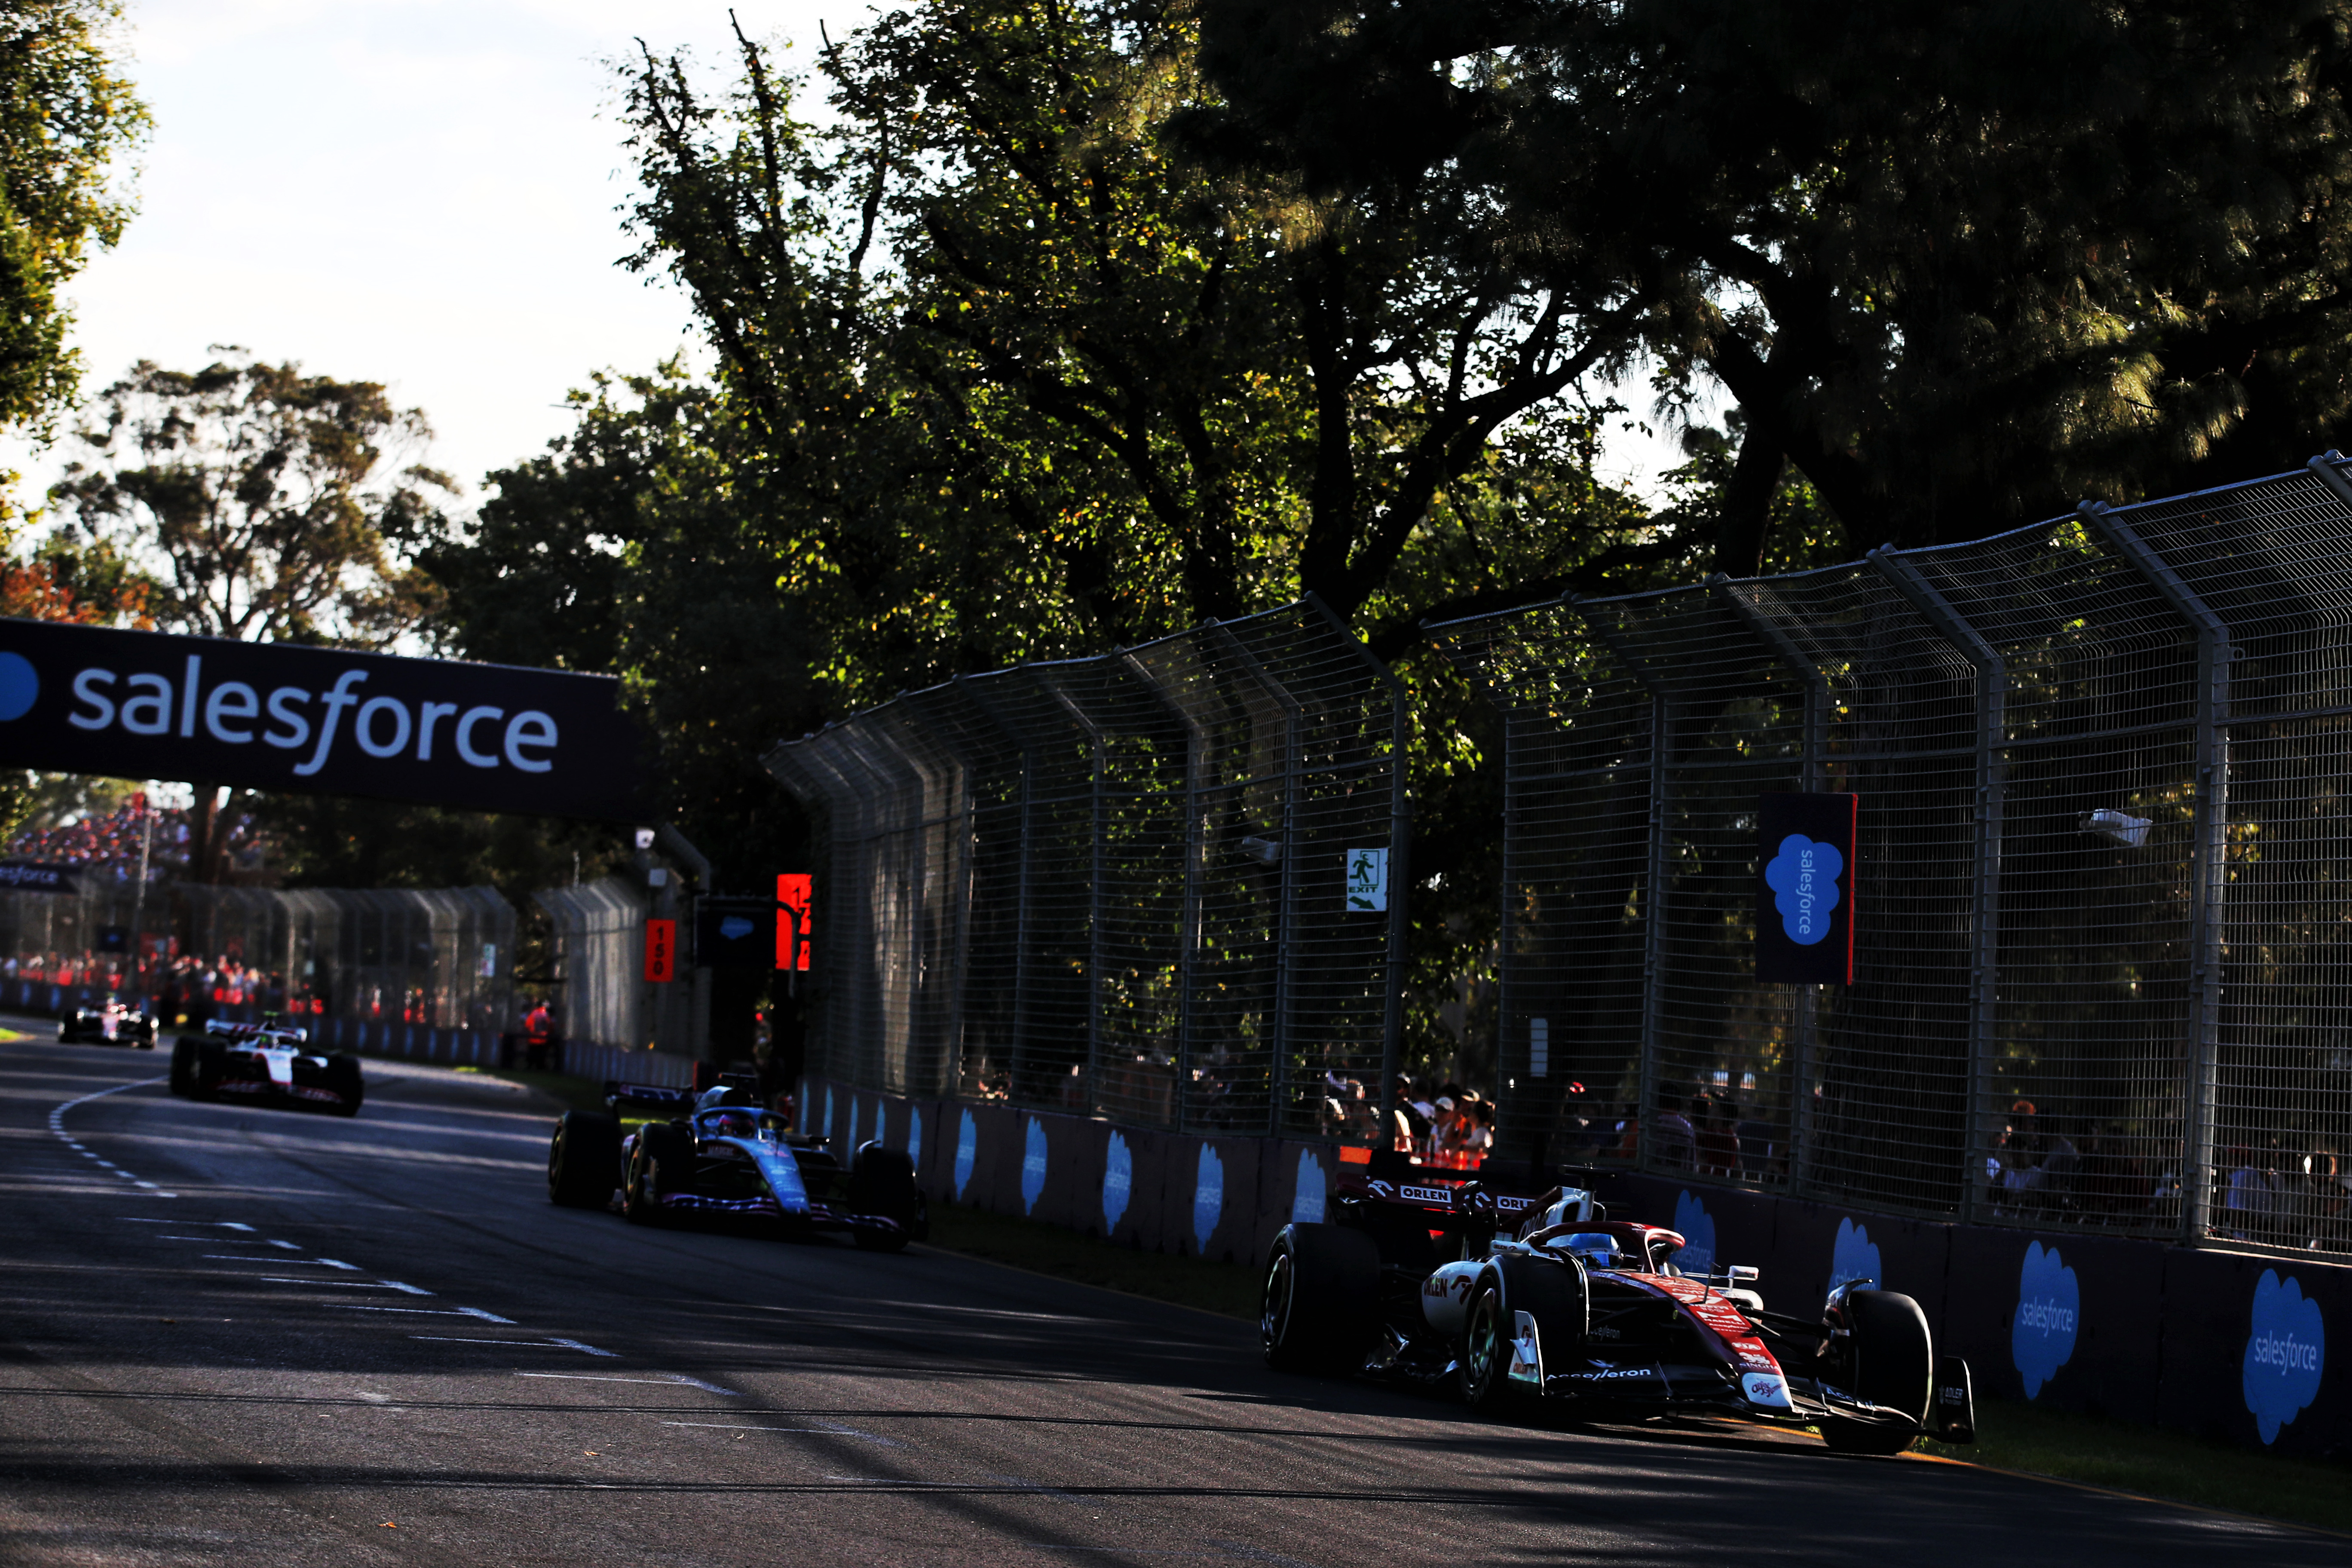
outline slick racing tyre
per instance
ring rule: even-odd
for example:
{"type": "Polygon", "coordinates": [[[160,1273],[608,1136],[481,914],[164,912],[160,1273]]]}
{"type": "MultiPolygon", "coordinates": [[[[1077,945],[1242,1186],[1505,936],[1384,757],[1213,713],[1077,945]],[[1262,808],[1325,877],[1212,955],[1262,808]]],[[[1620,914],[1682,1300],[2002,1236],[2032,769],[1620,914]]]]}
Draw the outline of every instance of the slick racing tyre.
{"type": "Polygon", "coordinates": [[[548,1167],[549,1196],[557,1205],[600,1209],[608,1205],[616,1188],[622,1185],[619,1121],[615,1115],[574,1110],[564,1112],[551,1139],[548,1167]]]}
{"type": "Polygon", "coordinates": [[[1930,1332],[1921,1310],[1910,1297],[1890,1291],[1857,1290],[1848,1294],[1845,1304],[1850,1331],[1850,1392],[1869,1403],[1902,1412],[1911,1419],[1907,1425],[1830,1417],[1820,1426],[1828,1447],[1844,1454],[1895,1455],[1906,1449],[1922,1430],[1931,1393],[1934,1360],[1930,1332]]]}
{"type": "Polygon", "coordinates": [[[324,1086],[339,1097],[337,1103],[330,1108],[336,1114],[347,1117],[357,1116],[364,1098],[364,1083],[359,1061],[352,1057],[338,1055],[328,1059],[324,1071],[324,1086]]]}
{"type": "Polygon", "coordinates": [[[847,1189],[846,1205],[853,1214],[879,1215],[898,1221],[901,1229],[894,1233],[859,1228],[852,1233],[854,1241],[863,1250],[895,1252],[904,1249],[923,1213],[924,1205],[911,1159],[904,1152],[888,1149],[877,1142],[867,1142],[855,1152],[847,1189]]]}
{"type": "Polygon", "coordinates": [[[1456,1359],[1462,1395],[1470,1407],[1489,1414],[1502,1414],[1524,1394],[1540,1392],[1534,1384],[1515,1383],[1508,1375],[1514,1358],[1520,1313],[1526,1313],[1535,1323],[1538,1353],[1557,1367],[1580,1352],[1586,1327],[1587,1287],[1580,1265],[1571,1258],[1556,1261],[1506,1257],[1475,1295],[1465,1316],[1456,1359]]]}
{"type": "Polygon", "coordinates": [[[642,1128],[635,1143],[624,1186],[624,1214],[632,1223],[652,1225],[667,1224],[668,1216],[659,1201],[665,1194],[690,1184],[694,1155],[691,1131],[669,1123],[649,1123],[642,1128]]]}
{"type": "Polygon", "coordinates": [[[168,1085],[171,1093],[184,1098],[192,1096],[199,1042],[183,1037],[175,1042],[170,1063],[168,1085]]]}
{"type": "Polygon", "coordinates": [[[1331,1225],[1292,1223],[1278,1235],[1272,1250],[1262,1301],[1261,1337],[1266,1363],[1280,1371],[1343,1375],[1360,1368],[1376,1331],[1381,1256],[1375,1241],[1361,1232],[1331,1225]]]}

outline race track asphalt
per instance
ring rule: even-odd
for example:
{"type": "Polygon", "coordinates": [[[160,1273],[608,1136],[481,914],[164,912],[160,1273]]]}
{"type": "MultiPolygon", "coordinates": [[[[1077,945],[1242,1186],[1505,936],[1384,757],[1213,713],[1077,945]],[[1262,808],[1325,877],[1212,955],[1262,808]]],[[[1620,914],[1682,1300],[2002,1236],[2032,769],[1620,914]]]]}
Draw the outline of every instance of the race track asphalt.
{"type": "Polygon", "coordinates": [[[1449,1404],[1371,1386],[1282,1377],[1258,1363],[1250,1326],[920,1249],[884,1258],[838,1244],[644,1229],[544,1201],[545,1105],[482,1079],[370,1062],[371,1100],[357,1120],[171,1099],[160,1080],[165,1055],[35,1040],[0,1045],[0,1564],[936,1564],[1675,1563],[2252,1567],[2347,1563],[2344,1539],[1928,1461],[1837,1458],[1812,1441],[1736,1426],[1616,1433],[1495,1426],[1449,1404]]]}

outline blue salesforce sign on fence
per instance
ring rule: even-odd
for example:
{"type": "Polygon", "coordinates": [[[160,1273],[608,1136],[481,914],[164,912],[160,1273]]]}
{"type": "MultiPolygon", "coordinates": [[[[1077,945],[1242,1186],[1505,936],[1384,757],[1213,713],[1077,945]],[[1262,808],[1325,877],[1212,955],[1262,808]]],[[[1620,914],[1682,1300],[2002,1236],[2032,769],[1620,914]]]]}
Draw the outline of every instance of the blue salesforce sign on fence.
{"type": "Polygon", "coordinates": [[[1853,942],[1853,896],[1857,869],[1858,795],[1825,793],[1769,793],[1759,795],[1755,958],[1757,978],[1772,983],[1852,984],[1853,942]]]}
{"type": "Polygon", "coordinates": [[[1675,1266],[1686,1274],[1706,1274],[1715,1268],[1717,1252],[1716,1225],[1702,1201],[1685,1190],[1677,1197],[1672,1228],[1685,1238],[1685,1249],[1675,1257],[1675,1266]]]}
{"type": "Polygon", "coordinates": [[[2063,1265],[2058,1249],[2030,1242],[2021,1267],[2019,1294],[2012,1319],[2011,1348],[2013,1363],[2021,1375],[2027,1399],[2033,1399],[2072,1357],[2079,1332],[2080,1294],[2076,1271],[2063,1265]]]}
{"type": "Polygon", "coordinates": [[[2296,1279],[2265,1269],[2256,1286],[2252,1302],[2251,1331],[2244,1354],[2242,1385],[2246,1407],[2255,1418],[2260,1439],[2267,1446],[2274,1442],[2280,1430],[2316,1399],[2325,1365],[2325,1328],[2318,1301],[2305,1297],[2296,1279]]]}
{"type": "Polygon", "coordinates": [[[953,1173],[955,1195],[961,1202],[966,1192],[976,1164],[977,1126],[972,1113],[968,1110],[962,1112],[953,1173]]]}
{"type": "Polygon", "coordinates": [[[1294,1224],[1316,1224],[1324,1221],[1327,1200],[1327,1180],[1321,1161],[1312,1150],[1301,1150],[1298,1159],[1293,1204],[1290,1218],[1294,1224]]]}
{"type": "Polygon", "coordinates": [[[1842,1285],[1857,1280],[1865,1280],[1874,1287],[1884,1289],[1886,1285],[1882,1269],[1879,1247],[1870,1241],[1866,1226],[1849,1219],[1842,1219],[1835,1236],[1828,1289],[1832,1292],[1842,1285]]]}
{"type": "Polygon", "coordinates": [[[1021,1192],[1025,1214],[1032,1212],[1045,1185],[1048,1163],[1047,1139],[1043,1121],[1034,1115],[1027,1119],[1021,1181],[1021,1192]]]}
{"type": "Polygon", "coordinates": [[[1110,1132],[1106,1153],[1102,1194],[1102,1211],[1107,1233],[1116,1230],[1129,1205],[1132,1184],[1132,1155],[1127,1142],[1118,1131],[1110,1132]]]}
{"type": "Polygon", "coordinates": [[[1223,1163],[1215,1150],[1204,1142],[1200,1152],[1192,1215],[1196,1251],[1204,1253],[1222,1215],[1224,1202],[1223,1163]]]}

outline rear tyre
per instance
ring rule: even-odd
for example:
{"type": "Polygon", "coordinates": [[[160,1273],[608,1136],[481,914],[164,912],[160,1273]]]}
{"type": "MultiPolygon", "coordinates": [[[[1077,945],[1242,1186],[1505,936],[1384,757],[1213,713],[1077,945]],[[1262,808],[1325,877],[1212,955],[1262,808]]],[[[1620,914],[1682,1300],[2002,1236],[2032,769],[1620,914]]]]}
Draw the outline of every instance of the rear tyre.
{"type": "Polygon", "coordinates": [[[619,1121],[615,1115],[574,1110],[564,1112],[551,1139],[548,1167],[550,1201],[561,1206],[602,1209],[610,1204],[614,1190],[622,1185],[619,1121]]]}
{"type": "Polygon", "coordinates": [[[660,1201],[664,1195],[689,1184],[694,1153],[690,1131],[668,1123],[648,1123],[640,1130],[634,1146],[624,1187],[624,1214],[633,1224],[663,1225],[671,1218],[660,1201]]]}
{"type": "Polygon", "coordinates": [[[1845,1301],[1852,1365],[1848,1377],[1851,1392],[1869,1403],[1901,1412],[1909,1418],[1908,1425],[1831,1417],[1820,1427],[1826,1444],[1839,1453],[1893,1456],[1907,1449],[1923,1430],[1932,1387],[1934,1363],[1931,1335],[1920,1308],[1910,1297],[1889,1291],[1860,1290],[1850,1293],[1845,1301]]]}
{"type": "Polygon", "coordinates": [[[1331,1225],[1294,1223],[1280,1232],[1272,1249],[1262,1300],[1261,1338],[1266,1363],[1278,1370],[1315,1374],[1344,1374],[1360,1369],[1376,1331],[1381,1258],[1377,1245],[1361,1232],[1331,1225]]]}
{"type": "Polygon", "coordinates": [[[329,1058],[324,1071],[325,1086],[339,1096],[337,1103],[330,1108],[335,1114],[349,1117],[357,1116],[364,1097],[364,1082],[358,1059],[348,1056],[336,1056],[329,1058]]]}
{"type": "Polygon", "coordinates": [[[850,1213],[885,1215],[898,1224],[898,1232],[860,1229],[852,1232],[856,1246],[869,1251],[896,1252],[903,1249],[920,1228],[927,1230],[925,1205],[909,1155],[870,1141],[856,1150],[847,1186],[846,1202],[850,1213]]]}
{"type": "Polygon", "coordinates": [[[215,1099],[215,1087],[223,1076],[222,1052],[218,1045],[210,1041],[195,1040],[190,1074],[188,1098],[201,1102],[215,1099]]]}

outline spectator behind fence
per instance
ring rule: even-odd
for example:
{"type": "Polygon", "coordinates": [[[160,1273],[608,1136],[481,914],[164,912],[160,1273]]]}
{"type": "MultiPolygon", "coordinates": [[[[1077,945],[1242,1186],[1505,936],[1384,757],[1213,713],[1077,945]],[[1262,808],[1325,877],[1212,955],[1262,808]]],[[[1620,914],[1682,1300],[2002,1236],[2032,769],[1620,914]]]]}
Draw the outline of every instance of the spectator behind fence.
{"type": "Polygon", "coordinates": [[[1701,1092],[1692,1099],[1690,1115],[1694,1125],[1698,1165],[1704,1173],[1725,1179],[1734,1179],[1738,1173],[1740,1153],[1738,1138],[1733,1128],[1734,1117],[1728,1107],[1717,1098],[1701,1092]]]}
{"type": "Polygon", "coordinates": [[[1651,1125],[1657,1165],[1664,1169],[1687,1171],[1696,1168],[1697,1146],[1696,1131],[1685,1111],[1696,1097],[1685,1084],[1666,1085],[1660,1096],[1660,1107],[1651,1125]]]}
{"type": "Polygon", "coordinates": [[[2229,1171],[2224,1182],[2222,1206],[2224,1234],[2236,1240],[2266,1240],[2273,1226],[2279,1195],[2275,1175],[2257,1163],[2253,1150],[2246,1144],[2233,1145],[2224,1158],[2229,1171]]]}

